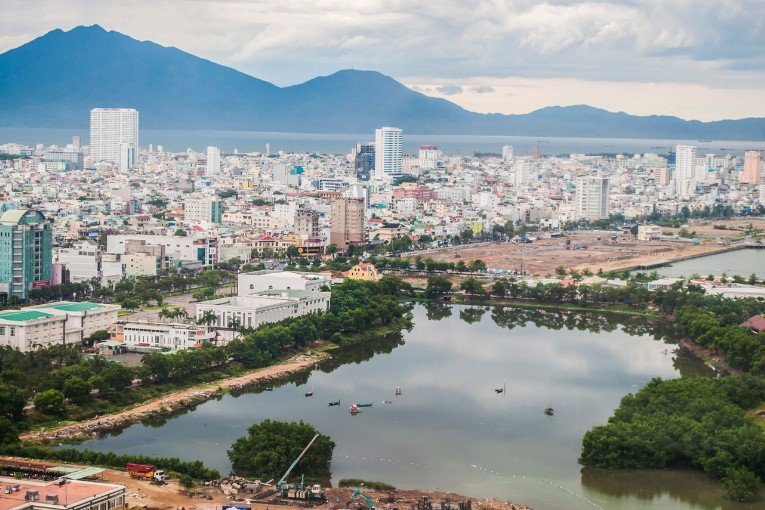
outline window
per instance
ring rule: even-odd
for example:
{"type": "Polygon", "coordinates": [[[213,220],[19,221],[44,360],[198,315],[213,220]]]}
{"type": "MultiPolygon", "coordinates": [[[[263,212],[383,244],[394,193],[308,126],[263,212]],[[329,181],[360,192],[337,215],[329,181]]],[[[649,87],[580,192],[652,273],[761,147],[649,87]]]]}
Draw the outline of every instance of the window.
{"type": "Polygon", "coordinates": [[[15,336],[15,327],[10,327],[10,336],[15,336]]]}
{"type": "Polygon", "coordinates": [[[0,335],[4,335],[6,334],[5,329],[5,327],[4,326],[0,326],[0,335]]]}
{"type": "Polygon", "coordinates": [[[250,284],[249,286],[250,290],[254,290],[254,284],[250,284]]]}

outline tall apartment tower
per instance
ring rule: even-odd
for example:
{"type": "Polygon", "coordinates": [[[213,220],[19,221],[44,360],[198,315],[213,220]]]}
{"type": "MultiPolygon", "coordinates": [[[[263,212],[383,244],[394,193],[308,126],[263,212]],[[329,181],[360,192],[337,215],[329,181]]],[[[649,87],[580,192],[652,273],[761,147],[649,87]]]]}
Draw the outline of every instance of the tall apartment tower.
{"type": "Polygon", "coordinates": [[[331,204],[330,231],[330,243],[336,245],[340,251],[346,251],[350,246],[362,246],[367,244],[367,239],[365,227],[365,200],[362,198],[354,198],[345,197],[334,200],[331,204]]]}
{"type": "Polygon", "coordinates": [[[90,111],[90,154],[92,163],[107,162],[120,164],[121,148],[123,144],[131,146],[136,150],[139,146],[139,113],[136,109],[116,108],[95,108],[90,111]]]}
{"type": "Polygon", "coordinates": [[[696,175],[695,170],[697,151],[696,146],[681,145],[676,146],[676,159],[674,175],[675,187],[675,195],[686,198],[695,194],[696,184],[696,175]]]}
{"type": "Polygon", "coordinates": [[[0,217],[0,296],[6,301],[13,296],[22,300],[27,299],[29,290],[37,286],[49,285],[52,274],[52,230],[50,221],[39,211],[14,209],[4,212],[0,217]]]}
{"type": "Polygon", "coordinates": [[[352,152],[354,161],[354,166],[357,179],[364,181],[368,181],[370,178],[372,173],[375,169],[375,144],[371,142],[366,143],[358,142],[352,152]]]}
{"type": "Polygon", "coordinates": [[[206,175],[211,176],[218,175],[221,169],[220,152],[219,147],[209,146],[206,152],[206,175]]]}
{"type": "Polygon", "coordinates": [[[377,180],[386,177],[396,177],[402,175],[403,147],[403,132],[400,128],[390,127],[384,127],[376,129],[375,138],[375,172],[377,180]]]}
{"type": "Polygon", "coordinates": [[[513,146],[511,145],[504,145],[502,149],[502,158],[504,163],[510,163],[512,160],[514,156],[513,146]]]}
{"type": "Polygon", "coordinates": [[[746,151],[744,157],[744,165],[738,181],[742,184],[758,185],[762,183],[763,177],[763,155],[758,151],[746,151]]]}
{"type": "Polygon", "coordinates": [[[608,208],[609,204],[609,179],[601,176],[585,176],[577,179],[575,202],[577,217],[580,219],[592,220],[607,219],[609,216],[608,208]]]}
{"type": "Polygon", "coordinates": [[[184,200],[184,220],[191,223],[211,223],[218,224],[222,222],[222,202],[217,196],[192,196],[184,200]]]}

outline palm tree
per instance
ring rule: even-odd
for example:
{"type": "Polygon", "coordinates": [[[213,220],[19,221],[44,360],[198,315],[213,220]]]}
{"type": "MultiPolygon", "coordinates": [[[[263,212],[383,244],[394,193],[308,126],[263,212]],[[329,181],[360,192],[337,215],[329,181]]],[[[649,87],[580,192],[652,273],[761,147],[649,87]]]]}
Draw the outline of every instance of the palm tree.
{"type": "Polygon", "coordinates": [[[237,330],[240,329],[242,324],[240,319],[237,317],[231,317],[228,322],[228,328],[233,330],[237,330]]]}
{"type": "Polygon", "coordinates": [[[201,325],[206,325],[210,326],[218,321],[218,318],[214,311],[210,310],[205,310],[202,314],[197,320],[197,323],[201,325]]]}

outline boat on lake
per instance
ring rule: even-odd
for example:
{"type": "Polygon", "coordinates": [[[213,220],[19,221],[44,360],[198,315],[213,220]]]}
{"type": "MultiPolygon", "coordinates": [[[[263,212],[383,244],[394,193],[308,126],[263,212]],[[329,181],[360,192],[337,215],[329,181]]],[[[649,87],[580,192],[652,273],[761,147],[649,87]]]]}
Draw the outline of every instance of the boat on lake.
{"type": "Polygon", "coordinates": [[[309,391],[305,393],[305,397],[312,397],[314,393],[312,392],[314,391],[309,391]]]}
{"type": "Polygon", "coordinates": [[[328,406],[338,406],[340,405],[340,401],[339,399],[335,401],[333,401],[328,403],[328,406]]]}
{"type": "Polygon", "coordinates": [[[372,407],[373,405],[373,403],[369,402],[364,402],[363,403],[359,403],[356,405],[360,408],[367,407],[372,407]]]}
{"type": "Polygon", "coordinates": [[[356,404],[351,404],[349,408],[348,412],[353,415],[357,414],[361,412],[358,405],[356,404]]]}
{"type": "Polygon", "coordinates": [[[553,416],[554,414],[554,408],[549,405],[545,408],[544,413],[549,416],[553,416]]]}

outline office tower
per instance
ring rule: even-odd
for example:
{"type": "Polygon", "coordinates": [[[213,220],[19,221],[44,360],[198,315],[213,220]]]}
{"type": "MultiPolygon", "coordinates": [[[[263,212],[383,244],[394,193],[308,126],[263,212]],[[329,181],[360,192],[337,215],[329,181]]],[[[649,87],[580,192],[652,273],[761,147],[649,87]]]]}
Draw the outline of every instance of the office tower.
{"type": "Polygon", "coordinates": [[[105,162],[120,164],[120,149],[122,144],[132,145],[135,149],[139,147],[139,113],[135,109],[115,108],[93,108],[90,113],[90,154],[92,163],[105,162]]]}
{"type": "Polygon", "coordinates": [[[52,231],[51,224],[40,211],[14,209],[4,212],[0,217],[0,293],[6,301],[13,296],[22,300],[27,299],[29,289],[50,284],[52,267],[52,231]]]}
{"type": "Polygon", "coordinates": [[[382,179],[388,177],[396,177],[402,175],[402,161],[403,157],[402,138],[402,130],[394,127],[383,127],[376,130],[375,145],[375,175],[376,179],[382,179]]]}
{"type": "Polygon", "coordinates": [[[742,184],[758,185],[762,182],[763,172],[763,161],[762,154],[757,151],[746,151],[744,157],[744,165],[738,181],[742,184]]]}
{"type": "Polygon", "coordinates": [[[541,158],[542,153],[541,152],[541,148],[538,146],[534,146],[532,149],[532,157],[533,159],[537,159],[541,158]]]}
{"type": "Polygon", "coordinates": [[[675,195],[686,198],[695,194],[696,184],[695,178],[696,150],[696,146],[678,145],[676,148],[676,159],[674,175],[675,187],[675,195]]]}
{"type": "Polygon", "coordinates": [[[608,209],[609,201],[609,179],[601,176],[585,176],[577,179],[575,202],[576,211],[578,219],[595,220],[604,219],[608,219],[609,215],[608,209]]]}
{"type": "Polygon", "coordinates": [[[353,198],[346,197],[336,199],[331,203],[330,232],[330,243],[336,245],[340,251],[346,251],[350,246],[362,246],[367,244],[367,240],[365,228],[365,202],[363,198],[353,198]]]}
{"type": "Polygon", "coordinates": [[[120,151],[119,168],[121,172],[127,173],[135,164],[135,147],[131,144],[124,143],[120,145],[120,151]]]}
{"type": "Polygon", "coordinates": [[[193,196],[184,200],[184,220],[191,223],[222,223],[222,201],[214,196],[193,196]]]}
{"type": "Polygon", "coordinates": [[[438,147],[434,145],[421,145],[419,148],[418,161],[419,167],[423,169],[435,169],[442,156],[442,154],[438,147]]]}
{"type": "Polygon", "coordinates": [[[214,176],[219,174],[221,169],[220,154],[219,148],[212,146],[208,146],[206,154],[206,175],[210,176],[214,176]]]}
{"type": "Polygon", "coordinates": [[[375,168],[375,142],[370,142],[366,143],[358,142],[352,152],[353,156],[354,166],[356,176],[359,180],[366,181],[370,179],[371,175],[375,168]]]}
{"type": "Polygon", "coordinates": [[[81,141],[80,136],[73,136],[72,139],[72,145],[75,149],[79,149],[81,144],[81,141]]]}
{"type": "Polygon", "coordinates": [[[503,162],[508,163],[510,163],[514,156],[513,153],[513,146],[509,145],[504,145],[502,149],[502,156],[503,162]]]}

